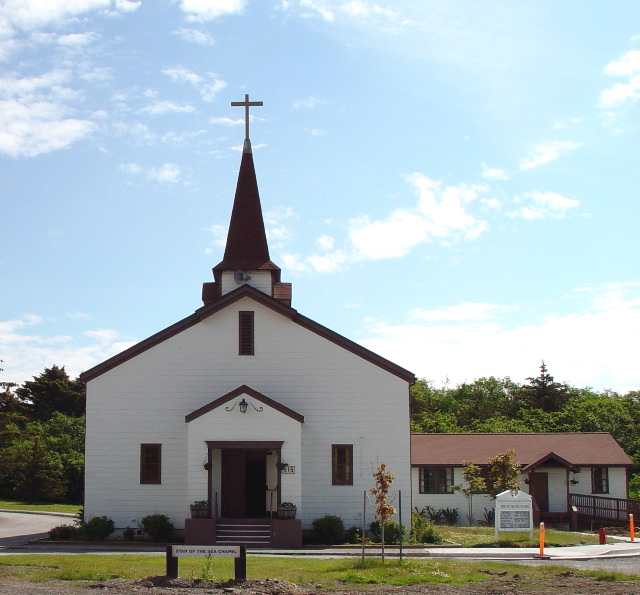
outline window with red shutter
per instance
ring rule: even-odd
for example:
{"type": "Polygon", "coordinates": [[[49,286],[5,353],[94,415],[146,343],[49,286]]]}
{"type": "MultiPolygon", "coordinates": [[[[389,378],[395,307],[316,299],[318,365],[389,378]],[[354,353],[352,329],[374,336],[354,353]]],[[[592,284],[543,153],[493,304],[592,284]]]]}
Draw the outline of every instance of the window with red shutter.
{"type": "Polygon", "coordinates": [[[254,311],[239,311],[239,355],[254,355],[254,311]]]}

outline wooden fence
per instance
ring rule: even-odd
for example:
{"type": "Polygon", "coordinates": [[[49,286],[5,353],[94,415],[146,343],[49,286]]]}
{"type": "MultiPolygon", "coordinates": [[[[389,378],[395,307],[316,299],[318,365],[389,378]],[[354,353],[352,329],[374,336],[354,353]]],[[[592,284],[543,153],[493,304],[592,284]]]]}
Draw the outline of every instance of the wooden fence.
{"type": "Polygon", "coordinates": [[[593,520],[602,521],[608,521],[614,523],[626,523],[629,519],[629,514],[634,514],[634,519],[640,519],[640,500],[612,498],[600,496],[574,494],[570,494],[570,505],[577,508],[578,514],[583,517],[593,520]]]}

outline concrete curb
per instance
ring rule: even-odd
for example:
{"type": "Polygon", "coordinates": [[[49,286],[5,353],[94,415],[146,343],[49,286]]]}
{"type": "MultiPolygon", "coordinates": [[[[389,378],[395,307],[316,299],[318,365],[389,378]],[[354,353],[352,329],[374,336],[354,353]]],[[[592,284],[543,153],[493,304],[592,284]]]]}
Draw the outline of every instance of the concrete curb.
{"type": "Polygon", "coordinates": [[[4,509],[0,509],[0,513],[11,513],[28,514],[37,515],[56,516],[66,518],[76,518],[76,513],[52,512],[42,511],[26,510],[4,509]]]}

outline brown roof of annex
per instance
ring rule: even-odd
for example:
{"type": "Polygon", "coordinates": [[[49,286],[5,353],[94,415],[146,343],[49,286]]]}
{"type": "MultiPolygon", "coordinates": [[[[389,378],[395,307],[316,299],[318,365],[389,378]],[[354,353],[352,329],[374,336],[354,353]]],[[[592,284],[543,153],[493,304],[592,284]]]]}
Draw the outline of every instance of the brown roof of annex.
{"type": "Polygon", "coordinates": [[[516,462],[526,467],[547,458],[550,454],[575,466],[628,466],[632,464],[631,460],[610,434],[601,432],[592,433],[459,433],[411,434],[411,465],[416,466],[432,465],[459,466],[468,460],[480,466],[490,459],[510,449],[514,449],[516,462]]]}

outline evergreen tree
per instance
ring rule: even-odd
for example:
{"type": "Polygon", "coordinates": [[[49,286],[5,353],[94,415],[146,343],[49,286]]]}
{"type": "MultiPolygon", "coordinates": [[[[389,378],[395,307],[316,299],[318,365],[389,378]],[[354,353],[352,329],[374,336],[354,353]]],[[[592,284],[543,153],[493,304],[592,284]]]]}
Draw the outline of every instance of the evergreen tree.
{"type": "Polygon", "coordinates": [[[34,376],[32,381],[27,381],[15,391],[30,419],[39,420],[47,420],[56,412],[77,417],[85,414],[86,392],[84,383],[80,379],[71,380],[64,368],[54,365],[50,368],[46,368],[39,376],[34,376]]]}
{"type": "Polygon", "coordinates": [[[567,403],[570,396],[569,387],[565,384],[555,382],[553,377],[549,373],[543,360],[540,369],[540,375],[535,378],[531,377],[527,378],[530,384],[521,386],[520,396],[524,405],[531,408],[537,408],[547,412],[555,412],[561,410],[567,403]]]}

